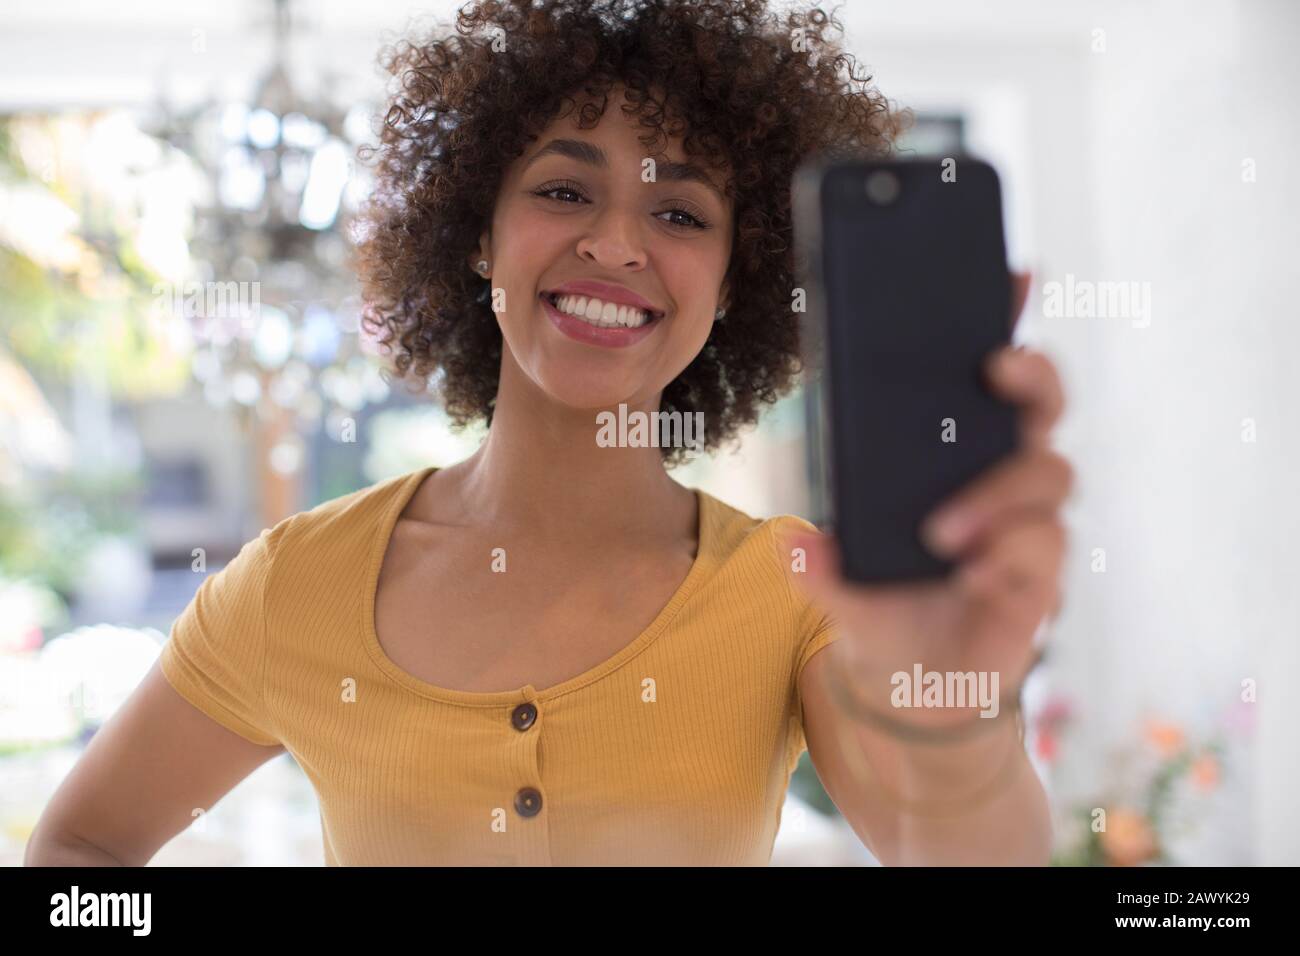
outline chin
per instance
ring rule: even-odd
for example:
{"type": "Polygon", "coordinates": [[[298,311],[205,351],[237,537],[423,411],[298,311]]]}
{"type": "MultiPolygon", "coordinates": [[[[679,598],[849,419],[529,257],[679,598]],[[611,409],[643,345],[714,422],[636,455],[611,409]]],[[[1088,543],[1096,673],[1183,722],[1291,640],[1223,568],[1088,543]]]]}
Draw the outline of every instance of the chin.
{"type": "Polygon", "coordinates": [[[626,373],[616,374],[613,369],[599,370],[585,364],[577,367],[551,367],[541,373],[535,381],[552,401],[575,410],[590,410],[594,416],[599,409],[616,408],[621,402],[632,406],[644,400],[645,390],[637,387],[626,373]]]}

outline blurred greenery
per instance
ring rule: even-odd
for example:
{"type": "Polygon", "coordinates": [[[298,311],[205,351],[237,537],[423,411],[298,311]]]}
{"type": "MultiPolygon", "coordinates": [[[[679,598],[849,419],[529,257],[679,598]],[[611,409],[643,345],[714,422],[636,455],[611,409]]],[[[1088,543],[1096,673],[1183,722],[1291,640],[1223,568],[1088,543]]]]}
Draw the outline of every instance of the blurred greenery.
{"type": "MultiPolygon", "coordinates": [[[[154,287],[166,278],[155,273],[139,254],[139,211],[127,200],[89,186],[84,176],[74,184],[60,179],[53,170],[79,169],[97,158],[75,152],[61,137],[62,129],[52,117],[0,117],[0,199],[10,197],[14,218],[0,235],[0,318],[8,348],[29,371],[66,383],[92,365],[113,395],[130,399],[177,392],[189,379],[188,359],[168,332],[155,305],[154,287]],[[36,261],[13,240],[24,227],[24,219],[40,218],[40,231],[47,240],[49,261],[36,261]],[[38,143],[58,160],[41,173],[29,168],[19,144],[20,138],[38,143]],[[58,236],[58,222],[51,226],[49,220],[67,218],[67,235],[58,236]]],[[[97,117],[86,116],[81,123],[91,127],[97,117]]]]}
{"type": "Polygon", "coordinates": [[[121,471],[101,474],[78,472],[56,477],[40,488],[30,485],[0,493],[0,570],[9,576],[32,578],[54,589],[64,600],[71,598],[92,543],[99,536],[137,533],[139,508],[134,506],[143,487],[143,473],[121,471]]]}
{"type": "Polygon", "coordinates": [[[828,816],[839,816],[839,810],[824,789],[817,774],[809,751],[803,751],[790,782],[790,791],[819,812],[828,816]]]}
{"type": "MultiPolygon", "coordinates": [[[[188,363],[153,306],[153,287],[160,278],[138,255],[139,210],[102,183],[115,181],[86,175],[89,164],[102,163],[109,172],[132,176],[142,172],[118,157],[102,157],[87,148],[85,136],[103,118],[98,114],[59,117],[23,116],[0,117],[0,202],[9,214],[0,232],[0,327],[4,334],[3,346],[32,377],[33,382],[53,408],[67,407],[72,390],[89,376],[87,394],[101,401],[176,393],[189,379],[188,363]],[[28,223],[43,241],[24,235],[28,223]]],[[[0,488],[0,573],[41,582],[69,600],[94,541],[103,535],[136,533],[144,476],[138,469],[90,469],[78,461],[64,473],[20,472],[21,479],[0,488]]],[[[32,409],[19,405],[8,409],[11,415],[31,415],[32,409]]]]}
{"type": "MultiPolygon", "coordinates": [[[[1149,832],[1152,842],[1150,855],[1138,862],[1148,865],[1180,865],[1171,857],[1168,844],[1171,830],[1175,829],[1171,820],[1179,789],[1192,775],[1197,762],[1209,759],[1218,767],[1226,757],[1227,749],[1224,740],[1214,737],[1200,747],[1182,749],[1162,759],[1149,779],[1141,796],[1140,819],[1149,832]]],[[[1104,807],[1109,815],[1116,805],[1114,800],[1099,796],[1093,800],[1077,803],[1066,810],[1073,837],[1065,846],[1056,848],[1051,861],[1053,866],[1107,866],[1116,865],[1107,848],[1105,831],[1096,829],[1096,812],[1104,807]]]]}

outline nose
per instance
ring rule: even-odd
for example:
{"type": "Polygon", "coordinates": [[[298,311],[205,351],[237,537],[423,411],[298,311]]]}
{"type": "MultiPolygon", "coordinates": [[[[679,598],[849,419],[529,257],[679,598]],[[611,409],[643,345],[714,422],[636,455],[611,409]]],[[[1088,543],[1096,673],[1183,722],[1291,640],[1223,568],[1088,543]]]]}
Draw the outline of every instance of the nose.
{"type": "Polygon", "coordinates": [[[644,214],[633,210],[616,208],[611,206],[595,218],[589,231],[578,242],[577,253],[583,259],[601,267],[610,269],[645,268],[647,256],[644,245],[640,237],[640,224],[638,217],[644,214]]]}

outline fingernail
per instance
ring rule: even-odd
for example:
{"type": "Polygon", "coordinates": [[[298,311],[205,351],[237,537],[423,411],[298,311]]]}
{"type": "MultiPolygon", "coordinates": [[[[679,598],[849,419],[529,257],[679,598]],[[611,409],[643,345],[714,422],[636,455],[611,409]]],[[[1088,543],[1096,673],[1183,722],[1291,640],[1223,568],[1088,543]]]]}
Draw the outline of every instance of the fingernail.
{"type": "Polygon", "coordinates": [[[941,513],[927,523],[923,531],[926,541],[932,549],[942,553],[947,553],[956,550],[963,542],[968,532],[972,517],[963,511],[947,511],[941,513]]]}
{"type": "Polygon", "coordinates": [[[1026,353],[1025,345],[1017,345],[999,356],[1001,370],[1005,375],[1014,376],[1019,375],[1023,367],[1023,359],[1026,353]]]}

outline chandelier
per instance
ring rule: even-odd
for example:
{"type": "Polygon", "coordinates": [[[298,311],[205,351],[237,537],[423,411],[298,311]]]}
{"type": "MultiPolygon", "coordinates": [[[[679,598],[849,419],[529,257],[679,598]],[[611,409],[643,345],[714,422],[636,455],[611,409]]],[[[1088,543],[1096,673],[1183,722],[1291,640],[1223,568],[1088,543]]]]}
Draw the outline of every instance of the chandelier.
{"type": "Polygon", "coordinates": [[[368,176],[352,162],[357,147],[369,138],[370,111],[365,106],[339,107],[332,99],[333,78],[325,76],[321,90],[308,98],[294,87],[290,70],[291,26],[287,0],[274,0],[273,57],[245,103],[210,98],[186,112],[160,105],[154,133],[185,153],[199,166],[204,187],[189,248],[199,276],[174,294],[176,308],[183,309],[194,336],[193,372],[210,404],[236,409],[245,427],[255,422],[279,432],[266,463],[285,476],[297,471],[303,459],[303,435],[321,430],[337,441],[354,441],[357,412],[388,397],[390,387],[381,377],[372,342],[359,333],[360,303],[356,281],[347,266],[348,223],[369,188],[368,176]]]}

